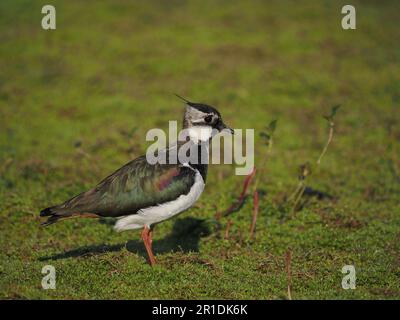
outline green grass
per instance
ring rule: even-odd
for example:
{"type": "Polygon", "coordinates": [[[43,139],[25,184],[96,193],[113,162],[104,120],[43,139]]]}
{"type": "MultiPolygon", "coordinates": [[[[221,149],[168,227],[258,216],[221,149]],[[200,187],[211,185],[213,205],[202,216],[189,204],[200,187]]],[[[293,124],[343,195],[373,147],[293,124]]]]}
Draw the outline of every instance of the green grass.
{"type": "MultiPolygon", "coordinates": [[[[0,10],[0,297],[10,299],[99,299],[192,298],[287,299],[286,250],[292,249],[292,298],[297,299],[384,299],[400,297],[400,168],[398,143],[400,136],[400,57],[398,17],[400,7],[397,1],[352,1],[357,10],[357,30],[342,31],[340,10],[345,1],[217,1],[150,1],[142,2],[52,1],[57,10],[57,31],[43,31],[40,26],[42,1],[1,1],[0,10]],[[58,203],[88,188],[129,160],[144,153],[146,149],[145,132],[154,127],[168,128],[168,120],[181,120],[182,104],[173,96],[173,92],[217,106],[227,123],[235,128],[254,128],[257,134],[273,119],[279,119],[273,149],[259,188],[263,190],[255,242],[247,241],[253,208],[248,200],[242,209],[232,215],[231,238],[223,239],[227,218],[215,223],[214,213],[229,206],[237,195],[244,177],[234,176],[234,165],[214,165],[210,167],[207,187],[195,208],[156,227],[154,247],[159,264],[153,268],[147,265],[139,232],[115,233],[109,220],[71,220],[40,229],[39,209],[58,203]],[[322,117],[334,104],[343,104],[336,117],[336,133],[318,173],[311,177],[312,188],[332,195],[335,199],[311,200],[294,217],[284,200],[296,187],[298,166],[307,161],[315,162],[327,139],[327,124],[322,117]],[[41,289],[41,270],[47,263],[56,267],[57,290],[41,289]],[[341,289],[342,266],[354,264],[357,274],[356,290],[341,289]]],[[[256,146],[256,163],[266,150],[256,146]]]]}

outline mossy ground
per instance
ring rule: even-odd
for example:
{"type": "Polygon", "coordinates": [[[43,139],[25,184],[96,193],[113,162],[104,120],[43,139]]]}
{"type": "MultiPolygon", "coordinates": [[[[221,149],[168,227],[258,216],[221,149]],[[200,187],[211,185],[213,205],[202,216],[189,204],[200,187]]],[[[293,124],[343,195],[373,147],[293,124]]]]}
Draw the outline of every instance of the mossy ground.
{"type": "MultiPolygon", "coordinates": [[[[292,250],[292,298],[297,299],[383,299],[400,297],[400,179],[399,175],[400,31],[398,24],[400,7],[397,1],[352,1],[357,10],[357,30],[341,29],[341,8],[346,1],[188,1],[112,1],[104,2],[52,1],[57,10],[57,30],[44,32],[40,27],[42,1],[1,1],[0,9],[0,298],[77,299],[162,298],[287,299],[287,275],[285,269],[285,252],[292,250]],[[273,119],[279,119],[273,150],[266,166],[266,174],[260,184],[262,194],[255,242],[247,240],[253,207],[248,200],[241,210],[233,214],[230,239],[224,239],[225,217],[217,223],[213,218],[217,211],[228,207],[237,196],[244,177],[234,176],[234,165],[214,165],[210,167],[207,188],[195,208],[156,227],[154,248],[159,264],[152,269],[146,262],[139,232],[114,233],[110,220],[70,220],[45,228],[40,228],[39,209],[58,203],[88,188],[129,160],[144,153],[148,144],[145,140],[146,131],[155,127],[168,128],[168,120],[181,120],[182,104],[173,96],[173,92],[217,106],[227,123],[236,128],[254,128],[257,134],[273,119]],[[317,172],[310,179],[310,186],[333,197],[320,200],[310,198],[302,209],[293,216],[284,200],[296,187],[298,165],[316,160],[327,139],[327,124],[321,116],[337,103],[343,104],[337,115],[334,139],[317,172]],[[57,290],[43,290],[41,268],[47,264],[54,265],[57,273],[57,290]],[[357,278],[356,290],[342,290],[343,265],[355,265],[357,278]]],[[[265,151],[256,139],[257,164],[265,151]]]]}

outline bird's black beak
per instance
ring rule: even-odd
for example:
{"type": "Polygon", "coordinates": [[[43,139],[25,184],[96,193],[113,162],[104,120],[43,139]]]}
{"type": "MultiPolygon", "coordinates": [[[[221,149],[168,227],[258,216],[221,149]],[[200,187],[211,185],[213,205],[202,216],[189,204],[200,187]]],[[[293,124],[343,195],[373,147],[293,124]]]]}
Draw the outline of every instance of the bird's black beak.
{"type": "Polygon", "coordinates": [[[217,124],[217,128],[220,132],[224,130],[228,130],[231,134],[234,134],[234,130],[226,125],[226,124],[221,121],[217,124]]]}

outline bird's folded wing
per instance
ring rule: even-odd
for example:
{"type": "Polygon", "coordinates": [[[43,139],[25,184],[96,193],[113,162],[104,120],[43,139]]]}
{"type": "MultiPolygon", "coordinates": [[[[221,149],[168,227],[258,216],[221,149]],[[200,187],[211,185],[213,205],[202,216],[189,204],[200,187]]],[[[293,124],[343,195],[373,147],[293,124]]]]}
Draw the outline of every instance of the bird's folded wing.
{"type": "Polygon", "coordinates": [[[116,217],[135,213],[141,209],[174,200],[182,194],[187,194],[194,182],[195,173],[191,168],[179,165],[165,164],[164,165],[158,164],[152,165],[147,162],[145,157],[140,157],[127,164],[106,178],[94,188],[75,197],[65,202],[61,207],[65,210],[79,212],[93,213],[104,216],[116,217]]]}

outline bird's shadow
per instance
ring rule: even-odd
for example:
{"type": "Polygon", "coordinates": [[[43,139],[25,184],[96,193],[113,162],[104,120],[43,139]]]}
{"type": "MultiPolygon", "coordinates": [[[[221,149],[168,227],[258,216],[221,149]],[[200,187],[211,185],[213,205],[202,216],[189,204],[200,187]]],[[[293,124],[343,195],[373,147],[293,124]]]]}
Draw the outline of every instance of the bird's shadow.
{"type": "MultiPolygon", "coordinates": [[[[211,233],[210,227],[207,225],[206,220],[189,217],[176,220],[173,226],[171,233],[159,240],[153,240],[153,251],[156,255],[158,253],[175,252],[179,251],[182,252],[199,252],[199,242],[201,237],[205,237],[211,233]]],[[[57,260],[61,259],[74,258],[99,255],[109,252],[116,252],[125,248],[130,252],[146,257],[148,256],[141,240],[130,240],[129,242],[111,245],[106,244],[94,245],[81,247],[68,251],[48,256],[40,257],[39,261],[57,260]]]]}

